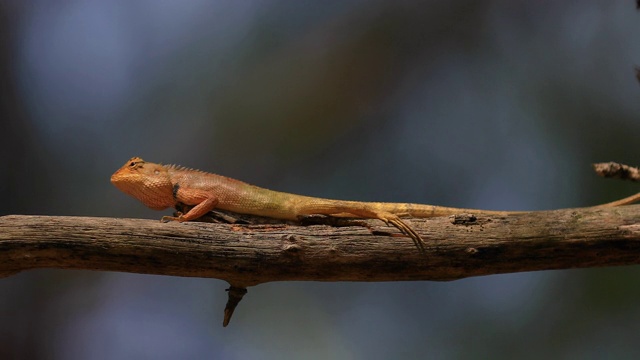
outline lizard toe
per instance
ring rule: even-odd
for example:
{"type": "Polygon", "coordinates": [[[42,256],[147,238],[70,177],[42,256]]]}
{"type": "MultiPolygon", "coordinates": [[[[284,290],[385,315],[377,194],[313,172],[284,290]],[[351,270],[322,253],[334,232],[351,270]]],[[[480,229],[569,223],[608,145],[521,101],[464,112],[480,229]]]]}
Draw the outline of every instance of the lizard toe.
{"type": "Polygon", "coordinates": [[[417,232],[404,222],[397,216],[393,215],[394,216],[382,217],[381,218],[385,223],[390,224],[394,226],[404,234],[408,236],[412,239],[414,244],[421,252],[425,252],[425,244],[423,240],[417,232]]]}

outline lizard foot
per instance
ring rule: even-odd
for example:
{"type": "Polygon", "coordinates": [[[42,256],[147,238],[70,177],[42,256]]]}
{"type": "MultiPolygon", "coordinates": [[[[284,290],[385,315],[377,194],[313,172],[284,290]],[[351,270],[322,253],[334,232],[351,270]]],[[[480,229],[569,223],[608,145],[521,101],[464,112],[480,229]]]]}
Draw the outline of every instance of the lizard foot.
{"type": "Polygon", "coordinates": [[[408,225],[404,222],[397,216],[391,216],[387,217],[380,217],[384,222],[392,225],[398,229],[404,234],[410,237],[413,241],[415,246],[423,253],[425,252],[425,247],[424,249],[425,244],[419,234],[408,225]]]}
{"type": "Polygon", "coordinates": [[[178,215],[180,216],[163,216],[160,221],[164,223],[166,223],[170,221],[176,221],[181,222],[185,221],[182,214],[178,215]]]}

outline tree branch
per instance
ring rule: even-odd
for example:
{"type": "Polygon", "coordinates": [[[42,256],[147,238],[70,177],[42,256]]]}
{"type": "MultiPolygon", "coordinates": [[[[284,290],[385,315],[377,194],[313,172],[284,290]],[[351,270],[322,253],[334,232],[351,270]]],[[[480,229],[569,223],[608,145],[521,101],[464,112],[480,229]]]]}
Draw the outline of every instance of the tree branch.
{"type": "Polygon", "coordinates": [[[79,217],[13,215],[0,217],[0,275],[8,276],[24,270],[43,268],[79,269],[215,278],[231,283],[230,300],[225,311],[225,325],[248,286],[274,281],[372,281],[451,280],[474,276],[527,271],[640,264],[640,204],[610,208],[584,208],[533,212],[497,217],[467,215],[426,219],[409,219],[412,225],[423,237],[426,243],[425,254],[418,252],[411,239],[379,221],[358,221],[362,226],[335,227],[326,225],[304,226],[285,224],[248,225],[200,223],[163,223],[151,220],[79,217]]]}
{"type": "Polygon", "coordinates": [[[378,221],[360,221],[368,226],[333,227],[324,225],[302,226],[280,224],[254,225],[237,225],[198,223],[162,223],[152,220],[77,217],[12,215],[0,217],[0,273],[13,273],[34,268],[64,268],[217,278],[242,287],[273,281],[371,281],[450,280],[482,275],[526,271],[635,264],[640,261],[640,231],[640,205],[611,208],[585,208],[532,212],[501,217],[463,216],[408,220],[427,242],[426,254],[419,254],[410,239],[378,221]]]}

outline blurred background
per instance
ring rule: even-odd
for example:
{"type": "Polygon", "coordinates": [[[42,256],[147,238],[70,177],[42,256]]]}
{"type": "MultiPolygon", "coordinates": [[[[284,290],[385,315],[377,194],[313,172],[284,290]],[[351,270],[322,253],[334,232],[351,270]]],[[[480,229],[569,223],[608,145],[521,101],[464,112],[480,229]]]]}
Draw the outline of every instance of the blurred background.
{"type": "MultiPolygon", "coordinates": [[[[157,219],[170,213],[150,210],[110,185],[109,175],[133,156],[208,170],[277,190],[339,199],[427,203],[460,207],[511,210],[535,210],[585,206],[613,200],[639,191],[637,185],[596,177],[589,164],[609,160],[639,165],[638,138],[640,131],[640,88],[633,69],[640,61],[640,16],[633,1],[361,1],[98,1],[5,0],[0,5],[0,214],[74,215],[157,219]]],[[[421,358],[442,359],[637,358],[640,354],[640,272],[638,266],[498,275],[446,282],[346,283],[270,283],[250,288],[228,328],[221,327],[227,284],[220,280],[81,271],[35,270],[0,280],[0,359],[284,359],[354,359],[421,358]]]]}

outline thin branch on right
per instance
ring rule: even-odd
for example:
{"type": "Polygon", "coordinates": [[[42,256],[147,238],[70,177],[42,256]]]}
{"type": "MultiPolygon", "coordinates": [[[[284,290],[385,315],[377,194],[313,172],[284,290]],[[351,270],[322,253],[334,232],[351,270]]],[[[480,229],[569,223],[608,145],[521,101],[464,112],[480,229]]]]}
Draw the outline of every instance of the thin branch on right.
{"type": "Polygon", "coordinates": [[[638,182],[640,182],[640,169],[637,167],[632,167],[627,165],[614,162],[607,162],[603,163],[599,163],[593,164],[594,169],[598,175],[609,178],[618,178],[624,180],[628,180],[638,182]]]}

